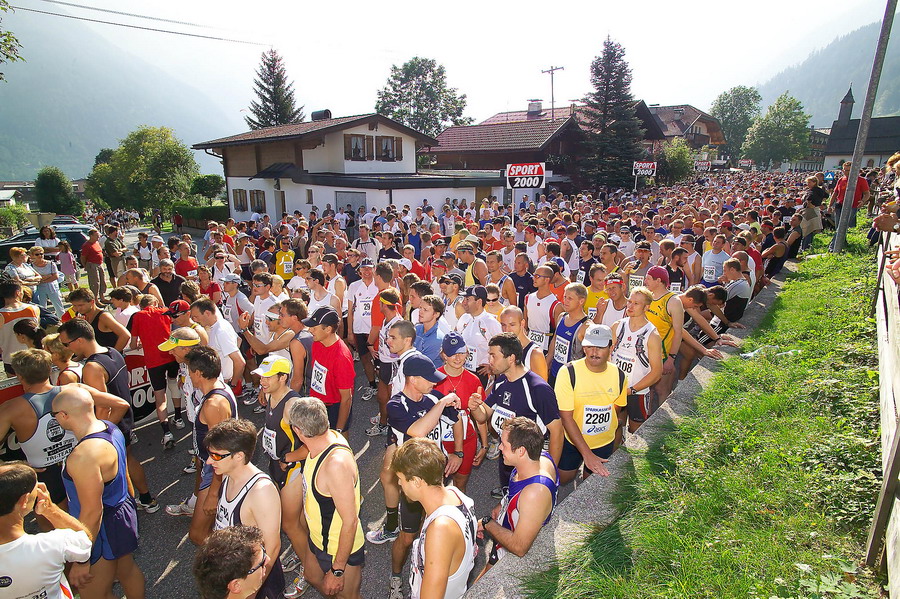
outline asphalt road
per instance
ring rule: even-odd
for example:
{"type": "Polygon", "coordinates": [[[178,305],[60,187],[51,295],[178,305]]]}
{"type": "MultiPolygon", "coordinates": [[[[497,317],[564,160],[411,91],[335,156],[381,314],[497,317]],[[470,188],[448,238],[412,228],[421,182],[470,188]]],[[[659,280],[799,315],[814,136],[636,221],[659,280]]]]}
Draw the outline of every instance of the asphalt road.
{"type": "MultiPolygon", "coordinates": [[[[134,446],[134,451],[144,465],[152,492],[163,507],[154,514],[139,513],[140,544],[135,559],[147,578],[147,598],[197,598],[190,570],[196,547],[187,539],[189,518],[168,516],[164,510],[165,504],[176,503],[192,494],[194,475],[182,475],[182,468],[189,463],[190,426],[180,431],[173,429],[177,442],[176,449],[164,451],[160,443],[162,433],[158,423],[153,422],[138,427],[139,442],[134,446]]],[[[379,477],[384,450],[384,437],[368,437],[365,433],[369,419],[378,412],[377,400],[361,402],[356,391],[353,407],[354,420],[349,441],[358,461],[363,499],[360,517],[365,531],[378,528],[385,514],[384,499],[379,477]]],[[[362,593],[364,597],[387,597],[389,586],[390,544],[374,545],[366,542],[366,563],[363,570],[362,593]]],[[[477,517],[487,515],[498,502],[490,497],[490,491],[499,485],[497,461],[486,461],[479,467],[474,469],[468,483],[467,493],[475,502],[477,517]]],[[[252,406],[245,406],[239,402],[239,416],[250,420],[261,427],[263,420],[262,414],[252,414],[252,406]]],[[[254,463],[265,471],[266,457],[258,446],[254,463]]],[[[361,367],[357,365],[356,389],[360,391],[366,383],[361,367]]],[[[485,552],[481,550],[472,576],[482,569],[485,552]]],[[[311,587],[303,597],[321,597],[311,587]]],[[[126,235],[126,241],[136,240],[136,230],[126,235]]],[[[289,547],[289,540],[283,534],[282,547],[289,547]]]]}

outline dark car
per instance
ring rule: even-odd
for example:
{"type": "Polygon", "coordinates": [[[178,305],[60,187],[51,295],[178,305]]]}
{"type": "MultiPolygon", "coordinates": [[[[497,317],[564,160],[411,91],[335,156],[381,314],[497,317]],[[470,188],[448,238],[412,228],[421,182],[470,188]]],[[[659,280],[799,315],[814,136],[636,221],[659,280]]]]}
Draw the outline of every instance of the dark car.
{"type": "MultiPolygon", "coordinates": [[[[31,228],[10,237],[0,242],[0,265],[4,265],[10,262],[9,250],[14,247],[21,247],[27,250],[35,245],[35,241],[39,236],[38,230],[31,228]]],[[[78,226],[69,227],[61,225],[56,228],[56,235],[58,239],[67,241],[70,245],[76,257],[80,255],[80,251],[82,247],[87,240],[87,234],[78,226]]]]}

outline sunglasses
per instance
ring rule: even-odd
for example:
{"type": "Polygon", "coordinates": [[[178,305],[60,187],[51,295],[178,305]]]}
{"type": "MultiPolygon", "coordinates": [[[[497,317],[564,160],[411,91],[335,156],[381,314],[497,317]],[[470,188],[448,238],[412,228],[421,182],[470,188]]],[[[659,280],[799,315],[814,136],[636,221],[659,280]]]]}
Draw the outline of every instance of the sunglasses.
{"type": "Polygon", "coordinates": [[[499,298],[487,298],[487,302],[493,303],[498,302],[499,302],[499,298]]]}
{"type": "Polygon", "coordinates": [[[267,312],[265,315],[266,319],[272,321],[278,320],[280,317],[280,315],[275,313],[267,312]]]}
{"type": "Polygon", "coordinates": [[[55,419],[56,418],[58,414],[67,412],[61,410],[59,411],[51,411],[50,413],[51,417],[55,419]]]}
{"type": "Polygon", "coordinates": [[[264,547],[262,547],[262,557],[260,562],[254,567],[248,571],[246,577],[251,575],[258,570],[263,567],[267,559],[267,554],[264,547]]]}
{"type": "Polygon", "coordinates": [[[263,288],[267,286],[268,285],[262,284],[253,284],[253,287],[256,288],[263,288]]]}
{"type": "Polygon", "coordinates": [[[71,343],[75,341],[75,339],[70,340],[68,341],[64,341],[60,338],[58,336],[58,339],[60,342],[64,347],[68,347],[71,343]]]}
{"type": "Polygon", "coordinates": [[[208,451],[209,456],[213,461],[218,462],[233,455],[233,452],[228,452],[223,454],[215,453],[211,451],[208,451]]]}

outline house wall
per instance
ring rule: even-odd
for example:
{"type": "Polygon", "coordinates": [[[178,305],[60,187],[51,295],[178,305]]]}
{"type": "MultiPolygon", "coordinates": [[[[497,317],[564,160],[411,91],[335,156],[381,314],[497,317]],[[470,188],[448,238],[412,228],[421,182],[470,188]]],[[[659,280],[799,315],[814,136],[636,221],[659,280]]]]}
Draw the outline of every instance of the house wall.
{"type": "MultiPolygon", "coordinates": [[[[373,173],[410,174],[416,172],[415,138],[383,125],[373,130],[367,125],[358,126],[327,134],[324,139],[324,144],[310,150],[303,150],[304,169],[311,173],[321,172],[334,173],[363,174],[373,173]],[[390,136],[402,138],[402,160],[389,162],[377,160],[352,161],[344,159],[344,134],[356,134],[370,136],[390,136]]],[[[269,165],[264,163],[263,168],[269,165]]]]}
{"type": "MultiPolygon", "coordinates": [[[[844,162],[852,160],[852,155],[845,155],[834,154],[830,155],[826,155],[824,159],[824,168],[827,170],[836,170],[841,169],[839,165],[844,162]]],[[[864,154],[861,164],[861,168],[871,168],[868,161],[872,160],[872,167],[880,167],[885,165],[891,154],[864,154]]]]}

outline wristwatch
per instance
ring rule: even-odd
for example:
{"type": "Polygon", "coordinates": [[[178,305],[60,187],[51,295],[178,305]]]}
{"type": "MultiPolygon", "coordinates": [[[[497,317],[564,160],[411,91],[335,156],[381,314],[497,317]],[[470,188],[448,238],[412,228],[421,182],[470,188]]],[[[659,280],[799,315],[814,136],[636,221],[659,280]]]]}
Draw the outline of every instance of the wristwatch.
{"type": "Polygon", "coordinates": [[[336,569],[332,567],[330,571],[334,577],[339,578],[343,577],[346,570],[342,569],[336,569]]]}
{"type": "Polygon", "coordinates": [[[480,521],[483,529],[485,527],[487,523],[493,520],[494,519],[490,516],[484,516],[480,521]]]}
{"type": "Polygon", "coordinates": [[[462,451],[455,451],[454,454],[455,455],[460,458],[462,459],[464,456],[464,452],[462,451]]]}
{"type": "Polygon", "coordinates": [[[900,232],[900,222],[896,223],[895,223],[892,228],[894,232],[900,232]]]}

